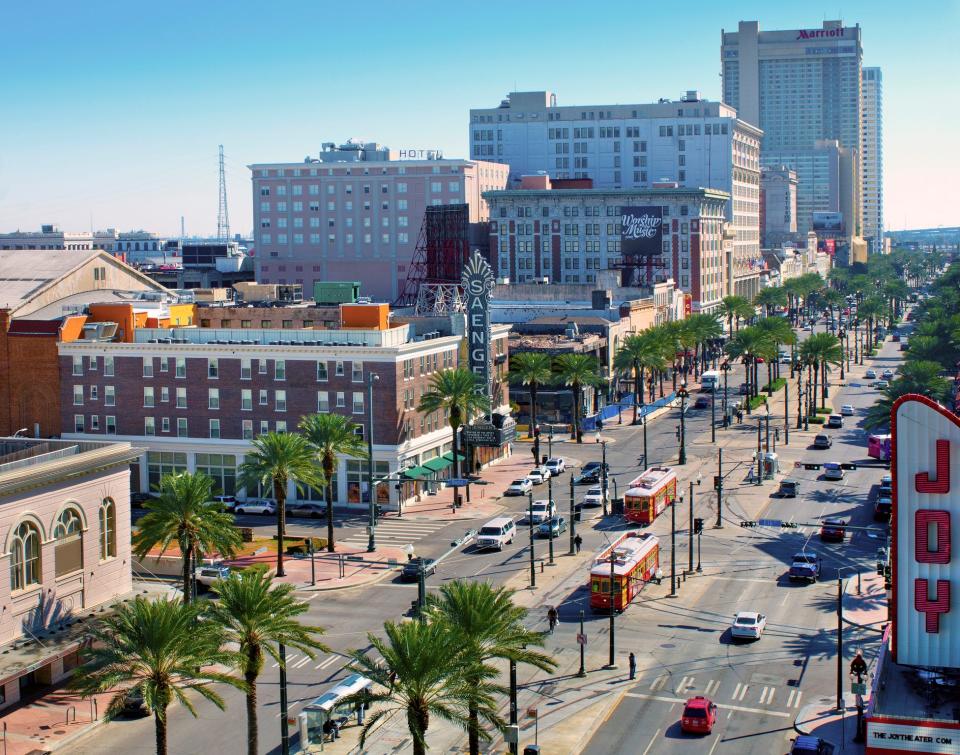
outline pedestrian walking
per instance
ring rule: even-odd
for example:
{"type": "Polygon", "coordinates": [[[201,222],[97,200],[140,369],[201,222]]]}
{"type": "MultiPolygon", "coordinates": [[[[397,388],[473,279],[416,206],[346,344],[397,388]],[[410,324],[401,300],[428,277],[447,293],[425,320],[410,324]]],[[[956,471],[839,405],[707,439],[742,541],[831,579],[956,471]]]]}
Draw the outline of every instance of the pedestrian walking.
{"type": "Polygon", "coordinates": [[[629,676],[630,680],[634,680],[636,676],[636,658],[634,653],[630,651],[628,659],[629,671],[629,676]]]}
{"type": "Polygon", "coordinates": [[[549,626],[549,631],[551,635],[553,633],[558,620],[558,613],[555,607],[551,606],[548,610],[547,614],[549,626]]]}
{"type": "Polygon", "coordinates": [[[582,539],[581,534],[577,533],[574,539],[574,543],[575,549],[576,554],[579,554],[581,549],[582,543],[582,539]]]}

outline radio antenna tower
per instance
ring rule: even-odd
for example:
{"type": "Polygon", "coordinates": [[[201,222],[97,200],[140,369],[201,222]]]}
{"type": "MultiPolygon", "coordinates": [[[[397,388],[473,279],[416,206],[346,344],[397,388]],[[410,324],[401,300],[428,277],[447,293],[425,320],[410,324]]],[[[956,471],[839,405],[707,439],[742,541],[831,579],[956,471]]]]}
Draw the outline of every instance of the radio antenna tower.
{"type": "Polygon", "coordinates": [[[221,241],[229,241],[230,233],[225,178],[224,159],[223,144],[219,145],[219,203],[217,219],[217,238],[221,241]]]}

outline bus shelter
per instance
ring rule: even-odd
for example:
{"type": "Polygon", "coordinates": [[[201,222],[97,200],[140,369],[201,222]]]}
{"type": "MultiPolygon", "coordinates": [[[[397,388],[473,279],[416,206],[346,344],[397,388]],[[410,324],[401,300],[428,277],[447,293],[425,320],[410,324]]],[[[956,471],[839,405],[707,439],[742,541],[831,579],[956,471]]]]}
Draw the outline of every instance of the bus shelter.
{"type": "Polygon", "coordinates": [[[300,735],[301,746],[304,750],[313,745],[320,745],[320,749],[324,750],[325,738],[324,733],[327,723],[332,721],[341,727],[347,723],[351,715],[356,715],[358,724],[362,723],[363,712],[356,703],[345,705],[342,701],[348,696],[372,687],[373,681],[359,674],[354,674],[339,682],[331,689],[304,707],[303,711],[298,716],[298,727],[300,735]]]}

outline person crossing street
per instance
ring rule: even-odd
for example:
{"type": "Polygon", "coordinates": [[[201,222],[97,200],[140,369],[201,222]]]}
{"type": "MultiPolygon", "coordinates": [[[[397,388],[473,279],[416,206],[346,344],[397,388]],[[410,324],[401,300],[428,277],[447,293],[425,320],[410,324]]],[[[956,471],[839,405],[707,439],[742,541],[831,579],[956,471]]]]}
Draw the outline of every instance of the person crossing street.
{"type": "Polygon", "coordinates": [[[549,632],[552,634],[558,621],[558,613],[555,607],[551,606],[548,610],[547,615],[549,627],[549,632]]]}

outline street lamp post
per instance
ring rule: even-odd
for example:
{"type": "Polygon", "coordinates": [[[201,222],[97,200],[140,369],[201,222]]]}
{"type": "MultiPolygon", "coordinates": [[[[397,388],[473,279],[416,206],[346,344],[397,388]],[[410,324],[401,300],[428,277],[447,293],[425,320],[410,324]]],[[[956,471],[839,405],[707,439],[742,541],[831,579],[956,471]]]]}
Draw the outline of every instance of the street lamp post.
{"type": "MultiPolygon", "coordinates": [[[[517,726],[518,722],[518,702],[517,697],[518,693],[517,680],[517,665],[515,660],[511,658],[509,662],[509,722],[511,726],[517,726]]],[[[509,752],[513,755],[518,755],[518,743],[512,741],[509,745],[509,752]]]]}
{"type": "Polygon", "coordinates": [[[839,332],[838,336],[841,346],[840,374],[840,378],[841,382],[845,380],[845,373],[844,364],[845,360],[844,339],[845,333],[842,328],[839,332]]]}
{"type": "Polygon", "coordinates": [[[786,380],[784,384],[784,444],[789,446],[789,427],[790,423],[789,414],[789,380],[786,380]]]}
{"type": "Polygon", "coordinates": [[[803,430],[803,399],[804,395],[803,386],[803,376],[802,373],[798,376],[797,385],[798,396],[797,400],[798,402],[797,409],[797,421],[796,430],[803,430]]]}
{"type": "Polygon", "coordinates": [[[725,360],[721,365],[721,370],[723,371],[724,383],[724,390],[722,406],[724,418],[727,417],[728,385],[728,374],[731,368],[728,360],[725,360]]]}
{"type": "Polygon", "coordinates": [[[643,431],[644,455],[644,463],[645,467],[649,467],[650,463],[648,454],[647,433],[647,426],[646,417],[644,414],[641,418],[641,420],[643,431]]]}
{"type": "Polygon", "coordinates": [[[603,516],[606,516],[608,512],[607,507],[607,473],[606,450],[607,441],[601,441],[602,451],[601,480],[601,499],[603,516]]]}
{"type": "Polygon", "coordinates": [[[770,453],[770,420],[771,414],[769,410],[769,405],[767,405],[765,417],[766,422],[765,435],[765,451],[770,453]]]}
{"type": "Polygon", "coordinates": [[[723,451],[722,447],[718,447],[718,471],[716,484],[717,498],[717,517],[715,527],[718,529],[723,527],[722,520],[723,492],[723,474],[722,469],[723,451]]]}
{"type": "Polygon", "coordinates": [[[569,555],[575,555],[576,522],[575,507],[575,497],[573,473],[571,471],[569,479],[569,519],[570,517],[569,538],[570,542],[569,547],[569,555]]]}
{"type": "Polygon", "coordinates": [[[716,389],[715,387],[711,394],[711,442],[714,443],[716,442],[716,433],[715,410],[715,399],[716,389]]]}
{"type": "Polygon", "coordinates": [[[762,485],[762,440],[763,418],[762,416],[758,415],[758,424],[757,447],[756,457],[757,461],[757,474],[756,478],[757,480],[756,485],[762,485]]]}
{"type": "Polygon", "coordinates": [[[692,479],[689,483],[689,548],[688,569],[691,573],[693,570],[693,546],[694,524],[694,482],[692,479]]]}
{"type": "MultiPolygon", "coordinates": [[[[670,597],[676,597],[677,593],[676,586],[677,586],[676,571],[676,499],[671,504],[671,584],[670,597]]],[[[681,492],[679,496],[681,505],[683,504],[683,493],[681,492]]]]}
{"type": "Polygon", "coordinates": [[[684,381],[677,392],[678,397],[680,397],[681,401],[680,432],[680,440],[678,460],[678,465],[686,465],[685,434],[685,416],[686,400],[689,394],[686,388],[686,384],[684,381]]]}
{"type": "MultiPolygon", "coordinates": [[[[552,472],[548,479],[548,518],[549,542],[548,546],[549,552],[549,565],[554,565],[554,554],[553,511],[556,507],[554,501],[552,491],[552,472]]],[[[557,517],[559,522],[559,513],[557,517]]]]}
{"type": "MultiPolygon", "coordinates": [[[[373,384],[379,380],[379,375],[372,373],[368,373],[367,380],[367,401],[368,405],[367,428],[367,465],[369,508],[369,530],[367,552],[374,552],[376,548],[376,539],[375,535],[376,523],[376,509],[374,491],[373,429],[373,384]]],[[[456,488],[453,495],[457,495],[456,488]]]]}
{"type": "MultiPolygon", "coordinates": [[[[580,646],[580,665],[577,674],[578,677],[582,678],[586,676],[585,669],[585,644],[582,640],[579,644],[580,646]]],[[[584,625],[584,611],[580,610],[579,614],[580,624],[580,632],[581,638],[585,638],[584,625]]]]}
{"type": "Polygon", "coordinates": [[[529,532],[530,558],[530,580],[531,588],[536,588],[536,583],[535,561],[534,546],[534,535],[533,512],[533,496],[531,491],[528,495],[528,510],[529,532]]]}

